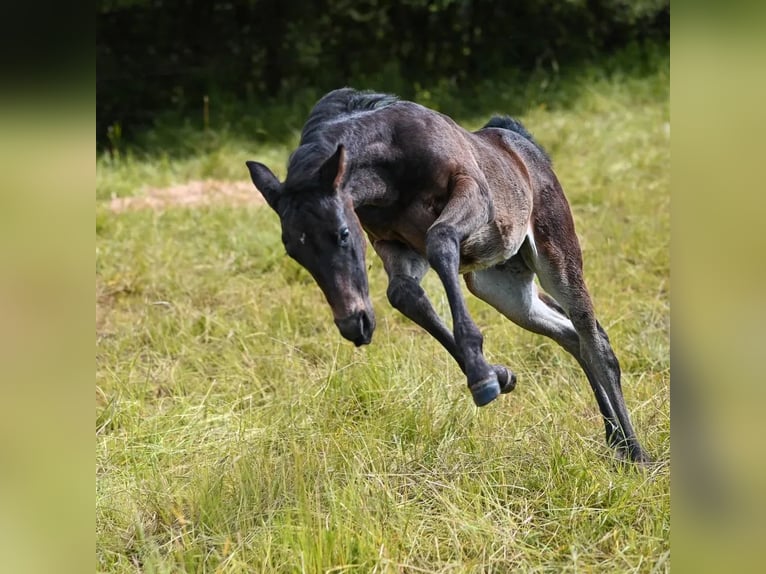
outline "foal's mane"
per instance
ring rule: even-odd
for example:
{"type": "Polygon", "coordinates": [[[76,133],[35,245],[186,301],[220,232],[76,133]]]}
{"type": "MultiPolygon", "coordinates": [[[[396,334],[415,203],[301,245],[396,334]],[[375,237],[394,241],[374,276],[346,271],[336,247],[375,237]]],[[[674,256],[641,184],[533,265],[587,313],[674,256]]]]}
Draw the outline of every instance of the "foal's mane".
{"type": "Polygon", "coordinates": [[[308,180],[315,177],[319,166],[334,153],[339,142],[328,134],[327,126],[332,123],[349,118],[357,114],[376,110],[395,103],[399,100],[395,95],[365,91],[360,91],[350,88],[341,88],[328,93],[315,104],[303,128],[298,148],[291,154],[288,164],[288,179],[291,183],[308,180]]]}

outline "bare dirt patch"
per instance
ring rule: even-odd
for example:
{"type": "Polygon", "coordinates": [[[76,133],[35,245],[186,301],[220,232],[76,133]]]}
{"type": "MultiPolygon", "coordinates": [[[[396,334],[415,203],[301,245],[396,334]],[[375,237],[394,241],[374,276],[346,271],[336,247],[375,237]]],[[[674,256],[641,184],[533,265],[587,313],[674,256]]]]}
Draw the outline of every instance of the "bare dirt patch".
{"type": "Polygon", "coordinates": [[[209,179],[192,181],[164,188],[145,188],[139,195],[128,197],[120,197],[112,198],[108,205],[111,211],[118,213],[130,210],[150,209],[158,211],[176,207],[194,207],[216,205],[243,206],[264,204],[263,198],[250,181],[230,181],[209,179]]]}

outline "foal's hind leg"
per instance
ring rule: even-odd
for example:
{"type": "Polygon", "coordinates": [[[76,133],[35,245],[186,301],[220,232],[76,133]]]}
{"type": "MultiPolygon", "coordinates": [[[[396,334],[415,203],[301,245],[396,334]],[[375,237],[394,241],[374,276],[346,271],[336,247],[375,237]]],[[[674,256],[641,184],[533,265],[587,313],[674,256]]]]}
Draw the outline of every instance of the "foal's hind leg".
{"type": "Polygon", "coordinates": [[[567,312],[580,339],[579,361],[589,379],[605,422],[607,442],[616,449],[620,456],[641,463],[649,462],[650,458],[641,446],[633,428],[624,399],[621,384],[621,373],[620,366],[606,333],[596,318],[590,298],[580,273],[570,269],[567,279],[563,281],[555,273],[549,274],[543,271],[538,273],[544,288],[556,297],[567,312]]]}
{"type": "Polygon", "coordinates": [[[650,458],[641,446],[636,436],[625,403],[621,386],[621,369],[606,333],[596,318],[591,299],[584,281],[582,255],[568,208],[540,215],[535,225],[535,238],[538,242],[534,266],[543,288],[555,298],[571,320],[580,340],[579,361],[587,374],[605,422],[607,442],[616,449],[620,456],[641,463],[649,462],[650,458]],[[550,218],[543,224],[539,223],[543,217],[550,218]]]}
{"type": "MultiPolygon", "coordinates": [[[[597,322],[595,337],[582,327],[579,331],[556,301],[543,293],[539,293],[534,282],[534,273],[519,254],[505,263],[490,269],[474,272],[465,277],[470,291],[493,306],[518,325],[530,331],[550,337],[576,358],[585,373],[594,392],[605,423],[607,441],[622,456],[638,462],[647,462],[649,458],[640,446],[632,427],[624,403],[619,380],[619,366],[603,330],[597,322]],[[599,353],[594,359],[592,349],[595,345],[599,353]],[[586,333],[585,337],[580,337],[582,332],[586,333]]],[[[587,302],[578,301],[581,306],[589,306],[589,298],[587,302]]]]}
{"type": "Polygon", "coordinates": [[[539,292],[534,282],[534,272],[529,268],[519,254],[505,262],[492,268],[471,272],[464,277],[469,291],[492,306],[516,324],[529,331],[549,337],[559,344],[579,361],[579,337],[570,320],[557,305],[544,294],[539,292]]]}
{"type": "MultiPolygon", "coordinates": [[[[465,365],[460,351],[455,342],[453,335],[435,311],[420,283],[429,266],[424,258],[402,243],[395,241],[379,241],[374,242],[373,246],[383,263],[389,279],[387,296],[392,306],[424,329],[442,344],[465,372],[465,365]]],[[[510,392],[515,386],[516,376],[503,366],[492,365],[503,393],[510,392]]]]}

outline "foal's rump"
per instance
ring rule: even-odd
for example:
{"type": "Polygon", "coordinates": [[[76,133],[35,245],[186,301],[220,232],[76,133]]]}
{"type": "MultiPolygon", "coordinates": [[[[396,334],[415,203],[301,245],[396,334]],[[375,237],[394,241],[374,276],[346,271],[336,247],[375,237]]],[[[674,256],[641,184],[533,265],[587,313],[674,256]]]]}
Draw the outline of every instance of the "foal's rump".
{"type": "Polygon", "coordinates": [[[484,167],[491,189],[497,218],[516,227],[516,236],[520,235],[522,226],[532,249],[525,257],[529,263],[537,262],[539,246],[544,258],[551,259],[560,267],[574,266],[581,269],[582,262],[581,253],[570,208],[560,183],[553,170],[551,161],[547,153],[519,121],[507,116],[494,116],[482,129],[474,133],[477,138],[488,143],[503,156],[503,169],[498,172],[490,166],[484,167]]]}
{"type": "Polygon", "coordinates": [[[495,115],[483,126],[482,130],[489,128],[498,128],[518,135],[528,142],[532,144],[548,163],[550,163],[550,158],[544,148],[536,141],[532,135],[519,120],[506,116],[501,116],[495,115]]]}
{"type": "Polygon", "coordinates": [[[492,195],[496,206],[500,206],[499,213],[505,211],[506,217],[525,228],[525,236],[519,246],[519,251],[525,263],[537,276],[542,286],[568,312],[585,309],[587,314],[592,314],[591,304],[582,275],[582,254],[569,204],[547,154],[520,122],[507,117],[494,117],[476,135],[486,139],[505,153],[507,164],[512,167],[516,175],[514,183],[506,184],[495,180],[493,187],[503,192],[492,195]],[[516,189],[519,185],[529,193],[529,211],[526,203],[520,201],[516,189]]]}
{"type": "Polygon", "coordinates": [[[489,221],[469,235],[462,244],[461,273],[502,263],[515,255],[527,239],[534,244],[533,231],[533,216],[537,190],[548,182],[549,175],[554,178],[546,155],[519,123],[509,118],[492,119],[484,128],[472,134],[473,152],[488,188],[492,215],[489,221]]]}

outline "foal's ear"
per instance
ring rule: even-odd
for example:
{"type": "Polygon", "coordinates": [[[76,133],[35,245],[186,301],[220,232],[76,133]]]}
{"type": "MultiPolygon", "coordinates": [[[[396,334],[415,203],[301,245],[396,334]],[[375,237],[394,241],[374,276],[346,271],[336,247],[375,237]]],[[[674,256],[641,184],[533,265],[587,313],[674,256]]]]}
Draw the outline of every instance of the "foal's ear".
{"type": "Polygon", "coordinates": [[[263,164],[252,161],[247,161],[246,164],[249,170],[253,182],[255,186],[272,208],[276,210],[276,203],[280,188],[280,183],[271,170],[263,164]]]}
{"type": "Polygon", "coordinates": [[[331,189],[337,192],[342,183],[346,168],[345,149],[343,145],[339,144],[334,154],[320,167],[319,174],[320,179],[323,189],[331,189]]]}

